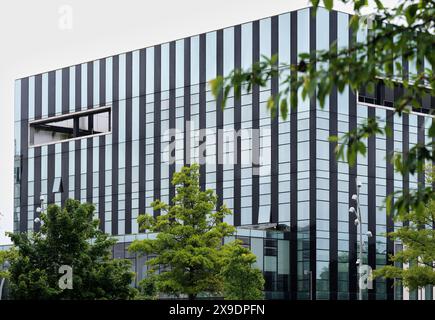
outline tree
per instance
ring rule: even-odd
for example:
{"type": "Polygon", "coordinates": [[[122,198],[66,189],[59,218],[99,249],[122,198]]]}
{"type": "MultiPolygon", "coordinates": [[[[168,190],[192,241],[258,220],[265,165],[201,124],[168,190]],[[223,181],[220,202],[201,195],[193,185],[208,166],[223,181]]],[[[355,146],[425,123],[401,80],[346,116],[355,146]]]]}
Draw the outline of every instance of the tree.
{"type": "MultiPolygon", "coordinates": [[[[434,96],[435,77],[429,67],[435,65],[435,51],[433,47],[435,43],[435,2],[431,0],[403,0],[394,8],[386,8],[380,0],[375,0],[374,14],[369,19],[361,14],[361,10],[368,6],[368,0],[339,0],[344,3],[352,3],[355,14],[349,21],[354,37],[348,48],[338,48],[335,41],[328,50],[320,50],[300,54],[297,63],[288,65],[278,63],[277,55],[255,62],[249,70],[234,69],[227,77],[220,76],[210,81],[212,92],[224,108],[229,94],[233,91],[236,98],[240,98],[242,90],[251,91],[254,86],[265,87],[271,79],[278,79],[281,83],[279,92],[269,98],[267,106],[273,117],[279,112],[282,118],[286,119],[289,107],[296,108],[298,104],[298,90],[303,98],[317,98],[322,107],[326,97],[336,88],[341,93],[348,85],[352,91],[364,88],[371,92],[379,82],[392,89],[399,84],[404,88],[394,103],[394,112],[400,116],[410,111],[411,107],[415,109],[420,108],[424,97],[434,96]],[[356,34],[359,28],[366,27],[368,20],[372,23],[365,42],[356,42],[356,34]],[[403,66],[405,61],[415,61],[417,70],[416,74],[409,74],[403,66]]],[[[338,159],[347,160],[350,165],[354,165],[358,154],[365,155],[367,150],[364,140],[371,136],[392,134],[389,122],[385,127],[380,126],[377,118],[370,118],[355,129],[340,137],[331,137],[331,142],[335,144],[338,159]]],[[[395,169],[403,174],[422,172],[425,161],[433,161],[435,157],[432,139],[425,144],[418,143],[410,149],[407,155],[395,154],[394,159],[395,169]]],[[[414,191],[397,193],[392,209],[389,205],[386,209],[405,214],[409,209],[421,211],[429,199],[435,200],[435,193],[431,185],[414,191]]],[[[326,9],[331,10],[333,6],[333,0],[322,0],[326,9]]],[[[432,122],[429,132],[430,138],[435,138],[435,126],[432,122]]],[[[315,13],[321,0],[311,0],[315,13]]],[[[388,202],[391,205],[391,195],[388,202]]]]}
{"type": "MultiPolygon", "coordinates": [[[[401,242],[403,246],[403,250],[394,254],[389,258],[395,265],[388,265],[374,271],[374,276],[401,280],[403,285],[411,290],[430,285],[435,285],[435,230],[433,227],[435,224],[435,201],[431,199],[422,211],[415,210],[408,213],[403,213],[396,216],[396,222],[400,222],[404,225],[388,235],[392,240],[401,242]],[[405,263],[409,266],[406,268],[402,267],[405,263]]],[[[435,172],[430,165],[427,170],[429,175],[427,181],[430,184],[435,180],[435,172]]]]}
{"type": "Polygon", "coordinates": [[[226,256],[224,259],[225,262],[221,271],[221,273],[224,282],[223,289],[225,299],[236,300],[257,300],[265,298],[263,291],[265,281],[262,272],[257,268],[253,268],[253,265],[256,261],[256,256],[248,249],[240,245],[240,242],[232,242],[226,249],[226,256]]]}
{"type": "Polygon", "coordinates": [[[146,277],[140,281],[138,288],[139,292],[138,297],[138,299],[149,300],[156,300],[158,297],[158,293],[156,284],[157,280],[155,276],[156,275],[148,275],[150,276],[146,277]]]}
{"type": "Polygon", "coordinates": [[[130,270],[130,264],[127,260],[111,259],[111,248],[117,242],[98,229],[98,220],[93,220],[94,206],[88,203],[82,204],[75,200],[67,200],[63,208],[53,204],[48,206],[46,213],[42,213],[40,217],[42,223],[40,231],[26,233],[8,234],[14,245],[11,251],[3,254],[3,258],[9,260],[10,266],[6,274],[10,281],[11,295],[16,299],[126,299],[133,298],[136,290],[130,285],[134,275],[130,270]],[[63,265],[72,267],[72,289],[61,289],[59,283],[62,274],[58,272],[63,265]]]}
{"type": "MultiPolygon", "coordinates": [[[[153,255],[147,262],[149,269],[149,275],[155,279],[155,286],[158,292],[176,296],[185,295],[190,299],[196,299],[200,294],[219,295],[223,292],[223,276],[220,271],[227,262],[232,260],[225,256],[231,251],[229,245],[223,243],[224,238],[234,234],[235,228],[223,221],[224,217],[232,213],[224,204],[221,208],[217,208],[217,197],[213,190],[201,190],[199,184],[199,165],[193,164],[189,167],[183,167],[180,172],[174,174],[172,182],[176,189],[176,194],[169,205],[159,200],[152,202],[153,209],[161,214],[154,216],[149,214],[139,215],[138,220],[141,230],[158,234],[147,239],[134,241],[128,250],[153,255]]],[[[238,243],[231,246],[240,246],[238,243]]]]}

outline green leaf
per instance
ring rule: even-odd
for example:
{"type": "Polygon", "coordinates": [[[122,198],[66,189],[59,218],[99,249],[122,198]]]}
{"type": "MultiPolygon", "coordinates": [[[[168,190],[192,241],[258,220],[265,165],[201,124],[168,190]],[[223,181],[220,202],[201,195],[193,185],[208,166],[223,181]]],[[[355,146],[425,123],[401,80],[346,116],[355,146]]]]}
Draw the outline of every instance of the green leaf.
{"type": "Polygon", "coordinates": [[[270,96],[267,101],[267,108],[269,111],[273,110],[273,109],[275,105],[275,98],[274,96],[270,96]]]}
{"type": "Polygon", "coordinates": [[[328,137],[329,142],[338,142],[339,138],[338,140],[338,136],[332,135],[328,137]]]}
{"type": "Polygon", "coordinates": [[[418,9],[418,4],[412,4],[408,6],[405,11],[405,15],[408,25],[412,25],[414,23],[416,15],[416,13],[418,9]]]}
{"type": "Polygon", "coordinates": [[[214,97],[217,98],[222,91],[223,87],[224,79],[222,76],[217,76],[216,78],[209,81],[210,87],[211,87],[211,91],[214,97]]]}
{"type": "Polygon", "coordinates": [[[323,1],[326,9],[330,11],[333,7],[333,0],[325,0],[323,1]]]}
{"type": "Polygon", "coordinates": [[[388,195],[386,198],[386,212],[388,216],[390,216],[392,211],[392,205],[393,197],[392,195],[388,195]]]}
{"type": "Polygon", "coordinates": [[[314,9],[317,10],[318,6],[319,6],[320,0],[311,0],[311,4],[312,3],[314,9]]]}
{"type": "Polygon", "coordinates": [[[392,137],[393,133],[393,131],[390,125],[387,123],[384,128],[385,133],[387,137],[392,137]]]}
{"type": "Polygon", "coordinates": [[[287,99],[285,98],[281,100],[280,106],[280,110],[281,116],[283,120],[286,120],[288,115],[288,106],[287,99]]]}
{"type": "Polygon", "coordinates": [[[429,137],[435,137],[435,123],[433,122],[432,122],[428,132],[429,137]]]}

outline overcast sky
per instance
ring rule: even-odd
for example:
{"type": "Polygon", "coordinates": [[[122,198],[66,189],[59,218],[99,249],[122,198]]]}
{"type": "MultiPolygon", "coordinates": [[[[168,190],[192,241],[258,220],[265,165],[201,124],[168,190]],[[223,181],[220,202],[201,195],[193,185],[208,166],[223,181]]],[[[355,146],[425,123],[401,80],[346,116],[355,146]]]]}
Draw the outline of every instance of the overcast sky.
{"type": "MultiPolygon", "coordinates": [[[[161,0],[73,0],[38,0],[2,0],[0,4],[0,142],[0,244],[8,243],[8,239],[4,235],[5,231],[11,231],[13,227],[13,136],[14,80],[23,77],[132,50],[253,20],[308,6],[307,0],[161,0]],[[64,19],[70,12],[72,20],[64,19]]],[[[342,5],[336,8],[342,11],[352,12],[342,5]]],[[[391,4],[397,0],[382,1],[391,4]]]]}

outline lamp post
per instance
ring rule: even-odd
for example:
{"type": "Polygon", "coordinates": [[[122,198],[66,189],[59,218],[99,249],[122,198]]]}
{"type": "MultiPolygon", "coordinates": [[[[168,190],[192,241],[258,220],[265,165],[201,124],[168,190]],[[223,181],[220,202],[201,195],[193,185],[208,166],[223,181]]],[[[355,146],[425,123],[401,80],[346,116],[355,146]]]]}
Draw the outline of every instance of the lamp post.
{"type": "MultiPolygon", "coordinates": [[[[40,206],[36,208],[36,212],[39,214],[44,213],[44,197],[41,192],[40,197],[40,206]]],[[[40,223],[41,227],[43,225],[43,221],[38,217],[37,216],[34,220],[35,223],[38,224],[40,223]]]]}
{"type": "MultiPolygon", "coordinates": [[[[360,191],[362,184],[360,181],[356,180],[357,190],[356,194],[352,195],[352,200],[356,201],[356,211],[354,207],[350,207],[349,212],[351,214],[355,214],[356,218],[354,222],[356,226],[360,225],[356,232],[359,233],[359,249],[358,258],[356,261],[356,266],[357,264],[359,278],[358,280],[359,296],[359,300],[363,300],[363,289],[361,285],[361,276],[362,278],[361,268],[363,261],[363,249],[364,245],[362,224],[363,225],[360,206],[360,191]]],[[[366,234],[369,238],[372,234],[369,230],[366,234]]]]}

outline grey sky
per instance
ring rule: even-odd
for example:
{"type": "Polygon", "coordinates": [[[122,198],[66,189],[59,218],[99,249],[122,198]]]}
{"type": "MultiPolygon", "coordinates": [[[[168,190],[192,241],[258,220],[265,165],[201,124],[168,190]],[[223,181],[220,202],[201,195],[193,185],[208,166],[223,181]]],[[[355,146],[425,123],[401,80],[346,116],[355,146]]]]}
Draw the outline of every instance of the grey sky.
{"type": "MultiPolygon", "coordinates": [[[[0,217],[0,244],[7,243],[9,239],[4,236],[4,232],[12,230],[13,212],[13,137],[14,79],[38,73],[168,41],[288,11],[307,6],[309,0],[224,0],[216,1],[194,0],[160,0],[156,1],[142,0],[86,0],[32,0],[3,0],[0,5],[0,72],[0,105],[1,109],[0,126],[0,217]],[[58,11],[65,5],[72,9],[72,30],[64,30],[58,26],[62,14],[58,11]]],[[[336,8],[342,11],[351,12],[349,8],[339,4],[336,8]]],[[[398,2],[394,0],[382,1],[389,4],[398,2]]]]}

